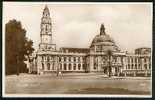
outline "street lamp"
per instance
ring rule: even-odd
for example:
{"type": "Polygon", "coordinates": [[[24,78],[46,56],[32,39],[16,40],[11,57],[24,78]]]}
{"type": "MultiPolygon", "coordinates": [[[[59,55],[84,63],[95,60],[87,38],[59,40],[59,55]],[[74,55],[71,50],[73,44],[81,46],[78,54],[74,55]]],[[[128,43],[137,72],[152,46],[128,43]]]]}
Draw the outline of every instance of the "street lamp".
{"type": "Polygon", "coordinates": [[[57,71],[56,72],[58,77],[59,73],[59,63],[58,59],[59,61],[59,56],[57,56],[57,63],[56,61],[57,65],[57,71]]]}

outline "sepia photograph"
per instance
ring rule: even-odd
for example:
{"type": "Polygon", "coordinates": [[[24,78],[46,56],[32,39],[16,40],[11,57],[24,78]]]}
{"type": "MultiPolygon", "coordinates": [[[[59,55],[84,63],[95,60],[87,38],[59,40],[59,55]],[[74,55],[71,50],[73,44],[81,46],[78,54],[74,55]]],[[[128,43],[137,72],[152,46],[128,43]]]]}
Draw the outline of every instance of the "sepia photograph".
{"type": "Polygon", "coordinates": [[[152,41],[153,9],[153,3],[149,2],[119,3],[114,2],[110,3],[106,2],[50,2],[3,2],[2,17],[3,48],[2,85],[2,96],[5,97],[128,97],[126,98],[135,97],[144,97],[148,98],[152,97],[152,41]]]}

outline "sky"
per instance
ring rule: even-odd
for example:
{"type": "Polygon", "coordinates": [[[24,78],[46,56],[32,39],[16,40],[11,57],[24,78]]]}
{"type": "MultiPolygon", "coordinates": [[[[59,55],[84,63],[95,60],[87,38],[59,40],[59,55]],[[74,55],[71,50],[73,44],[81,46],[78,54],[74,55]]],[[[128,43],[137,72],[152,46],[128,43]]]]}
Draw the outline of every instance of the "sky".
{"type": "Polygon", "coordinates": [[[57,45],[57,50],[61,47],[66,47],[85,48],[89,48],[94,37],[99,33],[101,24],[103,23],[105,25],[106,33],[111,36],[122,51],[126,51],[133,52],[135,48],[142,47],[152,47],[152,25],[153,9],[152,11],[153,6],[152,3],[68,3],[36,2],[3,2],[3,32],[4,34],[5,24],[10,20],[15,19],[21,21],[23,28],[25,28],[27,32],[26,35],[28,38],[33,40],[34,44],[34,47],[37,51],[40,40],[40,24],[43,10],[46,4],[50,10],[50,14],[52,21],[52,32],[53,38],[52,42],[57,45]]]}

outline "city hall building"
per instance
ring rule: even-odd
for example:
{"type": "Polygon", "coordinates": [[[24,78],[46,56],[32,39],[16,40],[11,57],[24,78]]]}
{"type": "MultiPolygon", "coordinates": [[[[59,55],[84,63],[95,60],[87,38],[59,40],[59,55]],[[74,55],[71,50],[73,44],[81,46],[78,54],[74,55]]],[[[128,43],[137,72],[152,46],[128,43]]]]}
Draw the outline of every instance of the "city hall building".
{"type": "Polygon", "coordinates": [[[63,47],[58,50],[56,50],[56,44],[52,44],[52,25],[49,10],[47,6],[45,6],[41,20],[40,42],[39,47],[35,55],[31,61],[29,71],[31,73],[43,74],[60,72],[65,73],[69,72],[75,73],[73,72],[86,73],[101,73],[109,75],[120,76],[150,76],[151,74],[151,48],[144,47],[142,48],[138,48],[136,49],[134,54],[130,54],[126,52],[122,52],[113,39],[105,32],[105,28],[103,24],[101,24],[100,31],[100,33],[96,34],[96,35],[90,44],[90,47],[86,48],[69,48],[63,47]]]}

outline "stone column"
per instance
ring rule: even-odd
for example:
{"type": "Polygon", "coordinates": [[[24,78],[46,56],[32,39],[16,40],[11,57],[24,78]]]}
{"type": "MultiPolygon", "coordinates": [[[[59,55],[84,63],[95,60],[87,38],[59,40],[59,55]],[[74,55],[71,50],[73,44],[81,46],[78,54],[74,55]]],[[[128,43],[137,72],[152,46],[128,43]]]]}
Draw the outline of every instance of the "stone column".
{"type": "Polygon", "coordinates": [[[90,72],[93,71],[94,65],[94,60],[93,56],[90,56],[90,61],[88,62],[90,62],[89,66],[90,68],[90,72]]]}
{"type": "Polygon", "coordinates": [[[125,73],[125,78],[126,76],[126,71],[125,73]]]}

